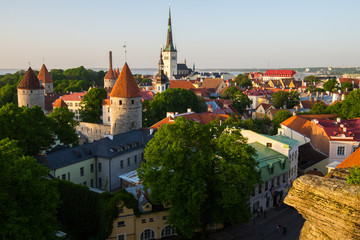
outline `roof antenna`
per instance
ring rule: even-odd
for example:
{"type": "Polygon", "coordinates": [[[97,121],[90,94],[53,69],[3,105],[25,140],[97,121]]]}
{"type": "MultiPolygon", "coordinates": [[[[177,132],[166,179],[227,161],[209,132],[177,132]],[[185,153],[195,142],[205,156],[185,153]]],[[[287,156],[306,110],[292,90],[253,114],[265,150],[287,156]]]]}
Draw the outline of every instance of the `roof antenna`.
{"type": "Polygon", "coordinates": [[[123,47],[125,50],[125,64],[127,61],[127,51],[126,40],[125,43],[123,46],[123,47]]]}

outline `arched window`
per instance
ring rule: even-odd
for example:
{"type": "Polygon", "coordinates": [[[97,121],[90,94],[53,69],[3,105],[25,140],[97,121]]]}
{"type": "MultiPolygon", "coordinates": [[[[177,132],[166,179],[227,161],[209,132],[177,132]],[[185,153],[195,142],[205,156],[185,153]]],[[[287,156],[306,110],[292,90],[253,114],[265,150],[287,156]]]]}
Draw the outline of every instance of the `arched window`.
{"type": "Polygon", "coordinates": [[[169,225],[168,225],[162,229],[161,234],[161,238],[169,236],[171,236],[175,235],[175,231],[174,227],[172,227],[169,225]]]}
{"type": "Polygon", "coordinates": [[[141,234],[140,236],[140,240],[150,240],[155,239],[155,234],[154,230],[150,229],[145,229],[141,234]]]}

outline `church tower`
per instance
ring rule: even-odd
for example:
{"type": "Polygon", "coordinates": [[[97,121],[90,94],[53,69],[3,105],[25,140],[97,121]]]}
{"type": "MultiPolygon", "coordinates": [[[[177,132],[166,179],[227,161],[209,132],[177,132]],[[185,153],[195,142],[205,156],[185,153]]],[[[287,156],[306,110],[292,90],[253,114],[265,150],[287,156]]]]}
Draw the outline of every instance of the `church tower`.
{"type": "Polygon", "coordinates": [[[46,64],[43,64],[40,71],[38,75],[38,79],[39,79],[41,83],[44,88],[44,92],[45,94],[49,94],[53,93],[53,80],[45,65],[46,64]]]}
{"type": "Polygon", "coordinates": [[[116,80],[115,74],[113,69],[112,66],[112,53],[113,52],[109,51],[109,69],[107,73],[104,78],[104,88],[106,89],[110,89],[114,87],[116,80]]]}
{"type": "Polygon", "coordinates": [[[142,97],[141,93],[131,72],[126,62],[125,63],[115,84],[112,90],[110,95],[111,127],[111,134],[114,135],[142,128],[142,97]]]}
{"type": "Polygon", "coordinates": [[[168,78],[171,79],[173,75],[174,76],[177,75],[177,51],[174,46],[172,36],[171,19],[170,6],[169,8],[168,28],[167,33],[167,40],[165,50],[164,48],[163,53],[164,71],[168,78]]]}
{"type": "Polygon", "coordinates": [[[29,68],[22,79],[18,86],[17,85],[18,105],[20,107],[25,106],[31,108],[36,105],[42,108],[42,110],[45,110],[45,108],[44,87],[41,85],[39,80],[31,68],[30,66],[29,68]]]}
{"type": "Polygon", "coordinates": [[[162,92],[169,88],[170,86],[169,78],[164,74],[164,67],[162,53],[162,48],[160,52],[159,66],[159,70],[157,75],[155,76],[153,85],[154,87],[153,89],[157,92],[161,93],[162,92]]]}

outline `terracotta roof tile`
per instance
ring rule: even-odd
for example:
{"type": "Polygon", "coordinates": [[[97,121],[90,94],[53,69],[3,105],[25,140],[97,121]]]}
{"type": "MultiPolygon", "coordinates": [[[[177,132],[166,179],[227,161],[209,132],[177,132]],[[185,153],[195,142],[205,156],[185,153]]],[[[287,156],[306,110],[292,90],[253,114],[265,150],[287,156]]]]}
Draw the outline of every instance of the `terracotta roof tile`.
{"type": "Polygon", "coordinates": [[[165,118],[151,126],[150,128],[157,129],[164,125],[169,123],[170,124],[174,124],[174,119],[170,116],[169,116],[165,118]]]}
{"type": "Polygon", "coordinates": [[[267,70],[265,74],[264,75],[264,76],[281,77],[291,77],[296,74],[296,72],[292,70],[267,70]]]}
{"type": "Polygon", "coordinates": [[[205,78],[201,86],[202,88],[211,89],[217,89],[219,86],[223,81],[223,79],[213,78],[205,78]]]}
{"type": "Polygon", "coordinates": [[[53,108],[67,107],[67,105],[62,98],[60,98],[56,100],[55,101],[53,104],[53,108]]]}
{"type": "Polygon", "coordinates": [[[127,98],[140,97],[142,96],[139,88],[132,74],[130,69],[127,64],[128,63],[125,63],[115,84],[111,92],[110,97],[118,97],[127,98]]]}
{"type": "Polygon", "coordinates": [[[43,89],[43,88],[42,84],[41,86],[39,80],[31,68],[30,66],[29,68],[23,77],[21,81],[17,87],[17,89],[43,89]]]}
{"type": "Polygon", "coordinates": [[[327,105],[323,102],[319,100],[315,101],[304,100],[300,101],[300,102],[303,107],[303,108],[310,109],[317,103],[321,103],[325,106],[327,105]]]}
{"type": "Polygon", "coordinates": [[[155,93],[151,91],[141,90],[142,100],[146,100],[150,101],[154,99],[155,93]]]}
{"type": "Polygon", "coordinates": [[[53,83],[53,80],[45,65],[46,64],[43,64],[40,71],[38,75],[38,79],[42,81],[42,83],[53,83]]]}
{"type": "Polygon", "coordinates": [[[196,87],[189,81],[187,80],[170,80],[170,88],[180,88],[188,90],[196,87]]]}
{"type": "Polygon", "coordinates": [[[87,92],[73,92],[75,93],[65,95],[61,97],[64,101],[81,101],[83,97],[86,93],[87,92]]]}
{"type": "Polygon", "coordinates": [[[317,120],[320,122],[316,125],[323,128],[327,136],[330,140],[339,141],[360,141],[360,119],[353,119],[347,120],[341,119],[341,123],[337,123],[337,121],[331,120],[317,120]]]}
{"type": "Polygon", "coordinates": [[[107,73],[104,78],[105,79],[116,79],[115,75],[112,69],[109,69],[107,73]]]}
{"type": "Polygon", "coordinates": [[[308,120],[298,116],[293,116],[280,123],[285,126],[286,126],[295,131],[307,137],[310,137],[311,131],[311,121],[308,120]]]}
{"type": "Polygon", "coordinates": [[[108,99],[104,99],[102,103],[102,105],[110,105],[110,98],[106,98],[108,99]]]}
{"type": "Polygon", "coordinates": [[[360,148],[359,148],[354,152],[342,162],[335,168],[347,168],[356,166],[360,166],[360,148]]]}

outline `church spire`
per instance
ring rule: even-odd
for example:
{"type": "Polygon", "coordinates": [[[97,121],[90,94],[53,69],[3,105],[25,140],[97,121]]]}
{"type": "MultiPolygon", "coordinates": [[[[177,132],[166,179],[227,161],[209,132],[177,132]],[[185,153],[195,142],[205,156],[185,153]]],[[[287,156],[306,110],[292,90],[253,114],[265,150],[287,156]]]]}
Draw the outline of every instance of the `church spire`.
{"type": "Polygon", "coordinates": [[[168,26],[167,37],[167,41],[165,50],[168,51],[176,51],[173,44],[172,33],[171,22],[171,18],[170,5],[169,7],[169,11],[168,26]]]}

